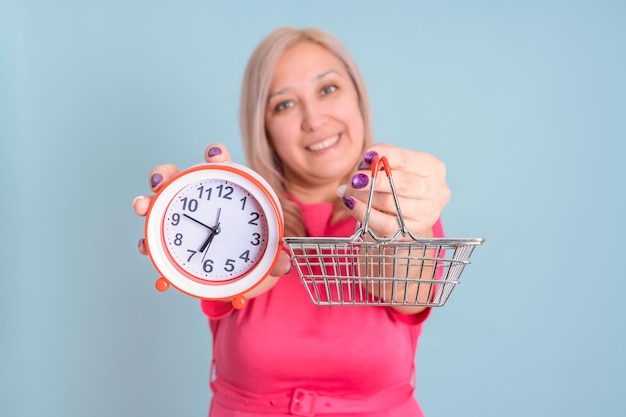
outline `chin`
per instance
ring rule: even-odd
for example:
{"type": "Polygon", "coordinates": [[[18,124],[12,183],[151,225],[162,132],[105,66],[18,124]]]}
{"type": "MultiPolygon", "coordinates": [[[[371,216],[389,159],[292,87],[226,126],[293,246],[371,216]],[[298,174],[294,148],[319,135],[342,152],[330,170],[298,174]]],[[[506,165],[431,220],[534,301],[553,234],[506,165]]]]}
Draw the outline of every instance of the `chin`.
{"type": "Polygon", "coordinates": [[[347,163],[349,162],[345,157],[332,163],[325,164],[324,169],[320,174],[327,178],[338,179],[342,179],[352,174],[355,169],[356,164],[352,163],[347,163]]]}

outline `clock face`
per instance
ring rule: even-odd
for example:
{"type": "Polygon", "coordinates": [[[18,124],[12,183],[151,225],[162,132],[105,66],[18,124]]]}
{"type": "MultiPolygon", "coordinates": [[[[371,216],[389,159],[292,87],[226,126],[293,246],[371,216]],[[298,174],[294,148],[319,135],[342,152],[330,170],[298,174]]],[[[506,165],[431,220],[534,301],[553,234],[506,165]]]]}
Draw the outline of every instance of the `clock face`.
{"type": "Polygon", "coordinates": [[[196,181],[185,186],[172,198],[163,215],[162,237],[165,250],[172,261],[188,278],[208,283],[213,282],[218,283],[236,279],[247,274],[261,259],[266,250],[268,242],[268,218],[262,206],[250,192],[235,182],[216,178],[209,178],[196,181]]]}
{"type": "Polygon", "coordinates": [[[279,199],[268,183],[259,175],[247,167],[230,162],[198,165],[180,172],[163,185],[154,198],[146,215],[145,232],[146,247],[151,260],[161,277],[157,279],[156,286],[159,291],[164,291],[171,285],[185,293],[203,299],[232,299],[234,307],[241,308],[246,293],[266,278],[279,258],[284,230],[284,219],[279,199]]]}

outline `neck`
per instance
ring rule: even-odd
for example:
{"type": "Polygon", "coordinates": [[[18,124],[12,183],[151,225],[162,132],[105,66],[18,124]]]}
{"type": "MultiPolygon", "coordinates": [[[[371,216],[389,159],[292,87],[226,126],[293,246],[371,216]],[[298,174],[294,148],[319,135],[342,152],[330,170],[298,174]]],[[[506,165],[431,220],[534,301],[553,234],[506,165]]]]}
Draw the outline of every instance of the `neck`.
{"type": "Polygon", "coordinates": [[[338,182],[324,185],[314,186],[310,185],[306,186],[291,182],[286,185],[286,192],[291,195],[299,201],[305,204],[324,203],[336,203],[339,197],[337,195],[336,191],[340,183],[338,182]]]}

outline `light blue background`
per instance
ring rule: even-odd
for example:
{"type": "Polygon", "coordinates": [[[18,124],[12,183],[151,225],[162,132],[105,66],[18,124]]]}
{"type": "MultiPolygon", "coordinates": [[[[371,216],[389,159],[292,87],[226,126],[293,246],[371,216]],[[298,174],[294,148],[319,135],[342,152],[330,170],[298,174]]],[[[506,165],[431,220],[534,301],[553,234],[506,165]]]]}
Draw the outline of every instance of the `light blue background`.
{"type": "Polygon", "coordinates": [[[624,1],[392,1],[241,2],[237,1],[128,1],[0,2],[0,280],[0,416],[205,416],[209,400],[210,333],[196,301],[173,290],[161,295],[152,287],[156,276],[147,258],[137,255],[136,244],[142,233],[142,220],[134,215],[130,201],[147,190],[147,173],[154,165],[170,161],[182,167],[201,162],[203,148],[214,140],[227,143],[236,161],[243,162],[236,119],[240,82],[247,57],[263,36],[277,26],[317,26],[332,32],[352,51],[368,82],[378,140],[433,153],[446,162],[453,197],[443,216],[448,236],[487,238],[450,299],[426,324],[418,355],[419,383],[417,394],[428,416],[624,416],[626,373],[623,301],[626,289],[623,258],[625,153],[626,113],[624,1]]]}

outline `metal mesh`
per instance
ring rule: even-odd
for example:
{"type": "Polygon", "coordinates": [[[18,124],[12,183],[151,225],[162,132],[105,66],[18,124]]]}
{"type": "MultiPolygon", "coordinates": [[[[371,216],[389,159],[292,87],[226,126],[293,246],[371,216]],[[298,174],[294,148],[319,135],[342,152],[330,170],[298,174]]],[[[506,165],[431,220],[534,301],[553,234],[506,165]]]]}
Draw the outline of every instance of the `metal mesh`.
{"type": "Polygon", "coordinates": [[[443,306],[457,284],[464,268],[469,262],[469,257],[476,246],[482,243],[482,239],[425,239],[409,242],[366,242],[359,239],[352,241],[345,239],[311,238],[286,238],[295,266],[312,301],[318,305],[400,305],[423,306],[443,306]]]}

